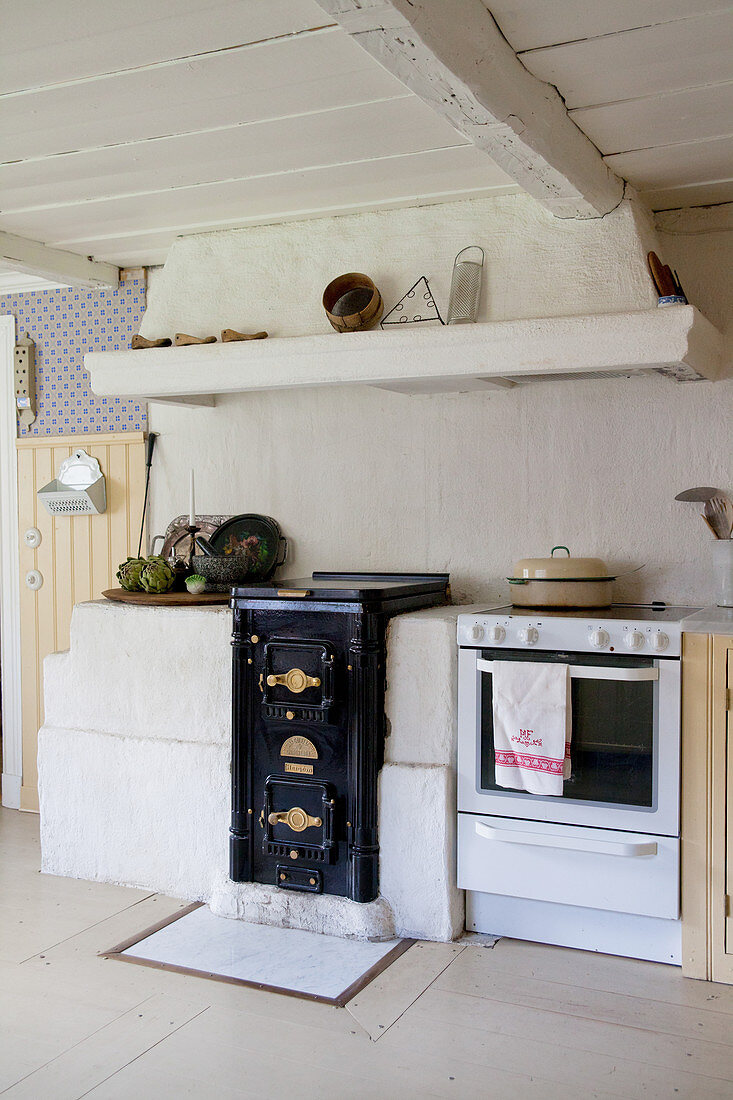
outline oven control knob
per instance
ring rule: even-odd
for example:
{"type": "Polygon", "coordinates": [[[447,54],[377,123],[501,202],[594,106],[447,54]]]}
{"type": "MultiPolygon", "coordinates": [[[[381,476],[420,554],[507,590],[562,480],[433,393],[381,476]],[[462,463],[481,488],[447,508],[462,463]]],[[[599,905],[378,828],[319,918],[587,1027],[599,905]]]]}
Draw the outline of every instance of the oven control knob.
{"type": "Polygon", "coordinates": [[[484,629],[481,625],[477,624],[471,628],[470,634],[472,639],[477,641],[482,639],[484,635],[484,629]]]}
{"type": "Polygon", "coordinates": [[[624,644],[627,648],[634,650],[641,648],[644,643],[644,635],[638,631],[630,631],[625,633],[623,638],[624,644]]]}
{"type": "Polygon", "coordinates": [[[670,639],[665,633],[661,631],[650,636],[650,644],[652,649],[657,652],[665,650],[668,647],[670,639]]]}
{"type": "Polygon", "coordinates": [[[601,649],[609,645],[610,637],[607,631],[602,629],[590,630],[589,637],[590,645],[597,649],[601,649]]]}
{"type": "Polygon", "coordinates": [[[502,643],[506,637],[506,630],[500,625],[494,625],[488,629],[488,639],[494,643],[502,643]]]}
{"type": "Polygon", "coordinates": [[[532,645],[536,644],[539,639],[539,634],[536,628],[532,627],[528,627],[520,630],[518,633],[518,638],[521,644],[532,645]]]}

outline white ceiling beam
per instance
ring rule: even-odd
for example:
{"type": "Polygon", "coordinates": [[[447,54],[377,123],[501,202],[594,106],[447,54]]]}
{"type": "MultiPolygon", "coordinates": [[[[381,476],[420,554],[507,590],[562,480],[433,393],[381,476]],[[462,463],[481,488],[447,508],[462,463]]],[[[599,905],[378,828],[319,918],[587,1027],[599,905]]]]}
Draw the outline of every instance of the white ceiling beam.
{"type": "Polygon", "coordinates": [[[490,157],[521,186],[557,217],[599,218],[615,208],[623,196],[624,184],[604,163],[596,147],[569,118],[564,103],[554,87],[533,77],[521,63],[480,0],[332,0],[318,0],[321,6],[365,50],[490,157]]]}
{"type": "Polygon", "coordinates": [[[119,282],[119,270],[116,266],[45,245],[40,242],[0,231],[0,264],[22,273],[41,276],[60,285],[65,285],[90,288],[103,287],[116,287],[119,282]]]}
{"type": "Polygon", "coordinates": [[[733,201],[715,206],[668,210],[656,213],[654,217],[657,231],[674,235],[690,236],[710,233],[729,232],[733,231],[733,201]]]}

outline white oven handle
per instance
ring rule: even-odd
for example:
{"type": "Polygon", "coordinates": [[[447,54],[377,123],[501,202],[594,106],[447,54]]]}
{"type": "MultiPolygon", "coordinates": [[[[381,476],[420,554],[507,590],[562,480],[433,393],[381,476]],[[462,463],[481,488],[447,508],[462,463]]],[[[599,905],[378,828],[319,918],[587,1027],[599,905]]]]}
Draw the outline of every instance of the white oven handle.
{"type": "Polygon", "coordinates": [[[509,830],[502,830],[478,821],[475,825],[477,835],[491,841],[554,848],[558,848],[602,854],[636,857],[656,855],[658,851],[657,842],[620,842],[546,835],[527,832],[520,832],[509,830]]]}
{"type": "MultiPolygon", "coordinates": [[[[659,670],[655,667],[629,668],[620,667],[582,666],[569,665],[569,672],[572,679],[600,679],[620,681],[655,681],[659,679],[659,670]]],[[[481,672],[492,673],[494,662],[477,658],[476,666],[481,672]]],[[[536,664],[546,664],[550,662],[525,662],[536,664]]]]}

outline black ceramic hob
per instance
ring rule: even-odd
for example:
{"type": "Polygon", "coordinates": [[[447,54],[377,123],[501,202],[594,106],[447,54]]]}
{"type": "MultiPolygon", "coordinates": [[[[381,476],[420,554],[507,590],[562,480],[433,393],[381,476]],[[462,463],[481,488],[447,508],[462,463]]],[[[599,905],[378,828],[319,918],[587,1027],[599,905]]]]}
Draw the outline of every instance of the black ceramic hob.
{"type": "Polygon", "coordinates": [[[233,881],[258,881],[287,890],[342,895],[363,903],[378,896],[377,780],[384,753],[385,629],[390,616],[448,602],[448,574],[314,573],[311,577],[240,587],[233,591],[233,777],[230,872],[233,881]]]}

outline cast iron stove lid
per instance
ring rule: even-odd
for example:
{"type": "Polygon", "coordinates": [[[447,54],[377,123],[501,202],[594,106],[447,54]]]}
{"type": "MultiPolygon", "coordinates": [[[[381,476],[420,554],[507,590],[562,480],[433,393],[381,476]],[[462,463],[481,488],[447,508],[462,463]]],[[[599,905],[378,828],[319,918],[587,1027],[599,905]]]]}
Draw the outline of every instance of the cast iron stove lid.
{"type": "Polygon", "coordinates": [[[449,581],[449,573],[339,573],[314,572],[311,577],[291,579],[279,579],[273,582],[236,587],[232,594],[233,599],[270,599],[279,597],[285,599],[310,599],[324,601],[368,602],[445,591],[449,581]]]}

